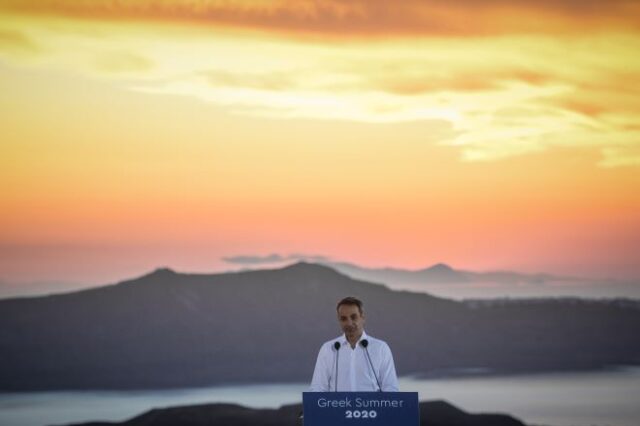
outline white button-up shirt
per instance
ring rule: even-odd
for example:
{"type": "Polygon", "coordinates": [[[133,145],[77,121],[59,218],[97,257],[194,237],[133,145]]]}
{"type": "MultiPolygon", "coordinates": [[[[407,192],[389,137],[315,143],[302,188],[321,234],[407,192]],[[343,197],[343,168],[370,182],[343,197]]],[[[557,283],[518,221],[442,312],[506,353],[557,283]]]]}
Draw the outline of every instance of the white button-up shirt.
{"type": "Polygon", "coordinates": [[[368,336],[364,331],[355,348],[351,347],[344,334],[338,338],[325,342],[320,348],[310,388],[314,392],[327,392],[336,390],[336,380],[337,382],[337,391],[378,391],[377,377],[382,391],[398,392],[398,383],[392,354],[387,342],[368,336]],[[360,343],[365,338],[368,342],[367,350],[371,359],[370,365],[365,349],[360,343]],[[336,342],[340,343],[340,349],[336,350],[334,346],[336,342]],[[375,372],[374,376],[371,363],[375,372]]]}

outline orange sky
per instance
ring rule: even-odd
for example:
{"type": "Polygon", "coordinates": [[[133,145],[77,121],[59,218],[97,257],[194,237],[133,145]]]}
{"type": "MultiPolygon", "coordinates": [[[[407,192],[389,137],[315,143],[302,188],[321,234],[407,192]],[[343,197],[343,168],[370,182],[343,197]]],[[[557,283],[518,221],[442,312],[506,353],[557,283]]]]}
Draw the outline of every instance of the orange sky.
{"type": "Polygon", "coordinates": [[[467,269],[512,269],[594,276],[640,277],[640,8],[635,1],[486,1],[480,6],[474,1],[290,1],[23,1],[0,0],[0,185],[0,282],[48,280],[100,283],[136,275],[162,265],[186,271],[211,271],[231,267],[219,259],[225,256],[303,253],[374,266],[423,267],[439,261],[467,269]]]}

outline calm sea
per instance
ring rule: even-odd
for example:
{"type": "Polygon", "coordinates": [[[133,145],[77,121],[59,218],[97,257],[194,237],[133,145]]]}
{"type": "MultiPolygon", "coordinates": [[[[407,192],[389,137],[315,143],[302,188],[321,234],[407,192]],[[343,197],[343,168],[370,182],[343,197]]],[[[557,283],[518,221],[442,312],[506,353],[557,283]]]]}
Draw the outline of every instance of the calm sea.
{"type": "MultiPolygon", "coordinates": [[[[501,376],[466,377],[441,379],[424,379],[402,378],[400,384],[401,391],[418,391],[421,400],[443,399],[469,412],[496,412],[509,413],[531,425],[576,426],[640,426],[640,367],[594,372],[501,376]]],[[[291,384],[248,385],[157,391],[0,393],[0,426],[38,426],[95,420],[121,421],[153,408],[216,402],[231,402],[253,407],[277,407],[283,404],[301,402],[301,391],[306,390],[307,383],[291,384]]]]}

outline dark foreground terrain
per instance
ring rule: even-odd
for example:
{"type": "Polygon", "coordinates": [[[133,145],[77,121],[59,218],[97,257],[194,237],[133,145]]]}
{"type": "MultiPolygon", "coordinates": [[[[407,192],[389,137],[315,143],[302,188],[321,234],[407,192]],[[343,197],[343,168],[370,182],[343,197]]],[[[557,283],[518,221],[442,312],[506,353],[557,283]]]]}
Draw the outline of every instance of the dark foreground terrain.
{"type": "MultiPolygon", "coordinates": [[[[253,409],[231,404],[208,404],[202,405],[154,409],[126,421],[118,423],[110,422],[92,422],[72,425],[76,426],[110,426],[115,425],[138,426],[301,426],[302,422],[299,416],[302,409],[301,404],[287,405],[277,409],[253,409]]],[[[444,401],[420,402],[420,426],[525,426],[522,422],[508,415],[500,414],[469,414],[444,401]]]]}

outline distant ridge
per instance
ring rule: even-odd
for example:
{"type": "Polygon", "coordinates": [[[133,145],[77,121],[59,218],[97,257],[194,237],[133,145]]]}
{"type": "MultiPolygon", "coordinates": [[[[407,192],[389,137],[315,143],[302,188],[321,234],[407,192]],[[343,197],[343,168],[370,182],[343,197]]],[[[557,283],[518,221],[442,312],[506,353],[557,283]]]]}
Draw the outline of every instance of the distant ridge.
{"type": "Polygon", "coordinates": [[[365,268],[349,263],[326,263],[324,264],[357,279],[362,279],[377,282],[382,282],[391,284],[398,283],[462,283],[470,280],[466,273],[460,272],[443,263],[439,263],[427,268],[413,271],[395,268],[365,268]]]}
{"type": "Polygon", "coordinates": [[[166,267],[162,267],[155,270],[149,274],[147,275],[152,276],[154,275],[159,276],[169,276],[178,275],[176,274],[178,273],[171,269],[166,267]]]}
{"type": "MultiPolygon", "coordinates": [[[[253,256],[237,256],[223,259],[229,262],[243,265],[242,269],[217,273],[237,273],[255,270],[249,267],[252,261],[263,262],[267,260],[282,261],[289,259],[307,259],[297,263],[304,264],[322,264],[354,279],[386,285],[395,290],[407,290],[424,292],[457,300],[473,299],[551,297],[627,298],[640,299],[640,280],[630,280],[600,279],[539,273],[530,274],[501,270],[479,272],[457,269],[446,263],[436,263],[428,267],[415,270],[389,267],[375,268],[368,268],[351,263],[330,261],[325,256],[312,256],[308,259],[301,255],[283,256],[274,254],[264,258],[253,256]]],[[[13,284],[0,279],[0,299],[12,297],[31,297],[35,295],[53,294],[91,288],[90,284],[56,282],[56,281],[13,284]]],[[[177,272],[169,268],[162,267],[145,275],[179,274],[184,275],[213,275],[177,272]]],[[[283,264],[275,265],[270,268],[281,269],[283,264]]]]}
{"type": "Polygon", "coordinates": [[[437,263],[429,267],[416,270],[396,268],[368,268],[350,263],[325,261],[324,264],[337,270],[355,279],[384,284],[395,290],[407,290],[424,292],[456,300],[475,299],[551,297],[623,298],[640,299],[640,280],[629,280],[601,279],[538,273],[531,274],[499,270],[483,272],[477,272],[457,269],[445,263],[437,263]]]}
{"type": "Polygon", "coordinates": [[[430,267],[424,270],[439,271],[453,272],[453,270],[449,265],[442,263],[437,263],[430,267]]]}
{"type": "Polygon", "coordinates": [[[324,264],[355,278],[369,280],[391,284],[417,284],[487,282],[493,282],[507,284],[527,283],[532,284],[539,284],[551,281],[575,281],[579,278],[571,277],[557,276],[549,274],[525,274],[507,271],[475,272],[455,269],[444,263],[438,263],[426,268],[414,270],[395,268],[366,268],[354,264],[341,262],[326,262],[324,264]]]}
{"type": "Polygon", "coordinates": [[[483,369],[487,371],[539,371],[600,368],[609,365],[640,365],[640,302],[567,300],[503,301],[496,303],[461,303],[421,293],[392,290],[386,286],[357,280],[324,265],[301,262],[284,268],[215,274],[184,274],[162,268],[141,277],[111,285],[70,293],[39,297],[0,300],[0,390],[13,391],[68,389],[130,389],[204,386],[234,382],[309,381],[319,346],[340,333],[335,318],[335,302],[346,295],[359,296],[365,301],[367,332],[391,344],[399,374],[444,375],[463,369],[483,369]]]}

